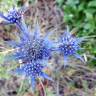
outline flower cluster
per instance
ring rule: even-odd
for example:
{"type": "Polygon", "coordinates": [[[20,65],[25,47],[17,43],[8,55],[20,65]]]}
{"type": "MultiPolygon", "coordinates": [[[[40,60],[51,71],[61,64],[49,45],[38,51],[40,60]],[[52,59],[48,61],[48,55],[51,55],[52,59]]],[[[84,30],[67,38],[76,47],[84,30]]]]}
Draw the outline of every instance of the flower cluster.
{"type": "Polygon", "coordinates": [[[32,83],[32,88],[34,89],[36,81],[37,78],[42,77],[49,80],[53,80],[43,71],[47,66],[48,68],[47,64],[48,60],[52,57],[52,53],[55,51],[59,51],[59,53],[63,55],[65,63],[64,62],[64,66],[67,65],[67,61],[68,57],[72,56],[76,56],[74,57],[78,58],[83,61],[82,57],[76,52],[81,49],[79,44],[80,44],[82,40],[73,36],[72,35],[69,31],[64,32],[64,33],[60,38],[56,47],[56,43],[55,43],[51,40],[49,38],[51,32],[50,32],[43,37],[41,37],[40,32],[41,34],[41,29],[39,24],[38,21],[35,25],[33,32],[29,32],[29,31],[23,19],[22,20],[22,15],[19,10],[14,9],[10,11],[7,16],[4,16],[4,15],[0,13],[0,16],[10,23],[12,24],[16,24],[16,26],[20,29],[21,33],[19,37],[20,37],[20,40],[17,42],[13,40],[14,41],[8,41],[7,43],[10,47],[14,49],[14,51],[11,55],[12,59],[19,62],[20,64],[22,63],[21,67],[18,68],[14,71],[16,72],[25,75],[25,77],[29,77],[31,79],[32,83]],[[43,64],[43,62],[46,62],[46,64],[43,64]]]}
{"type": "Polygon", "coordinates": [[[52,80],[47,74],[42,71],[47,67],[47,61],[51,58],[52,50],[54,49],[53,42],[48,38],[49,36],[49,34],[46,34],[45,37],[41,37],[40,34],[41,28],[40,30],[40,26],[37,22],[35,25],[34,30],[33,32],[29,32],[27,27],[25,23],[23,23],[25,22],[20,20],[22,20],[21,18],[21,14],[19,14],[19,11],[18,11],[14,9],[14,10],[9,12],[6,18],[3,14],[1,15],[0,16],[14,24],[15,23],[18,28],[18,24],[19,26],[19,30],[20,28],[21,33],[19,37],[20,37],[20,40],[18,42],[14,40],[11,41],[7,41],[6,44],[8,44],[12,49],[13,47],[14,51],[10,56],[8,54],[8,58],[10,58],[21,63],[22,63],[21,67],[16,69],[15,72],[19,73],[23,73],[23,75],[27,76],[25,77],[30,77],[30,78],[32,82],[32,88],[34,89],[36,78],[42,77],[47,79],[52,80]],[[46,61],[46,64],[43,64],[44,61],[46,61]]]}

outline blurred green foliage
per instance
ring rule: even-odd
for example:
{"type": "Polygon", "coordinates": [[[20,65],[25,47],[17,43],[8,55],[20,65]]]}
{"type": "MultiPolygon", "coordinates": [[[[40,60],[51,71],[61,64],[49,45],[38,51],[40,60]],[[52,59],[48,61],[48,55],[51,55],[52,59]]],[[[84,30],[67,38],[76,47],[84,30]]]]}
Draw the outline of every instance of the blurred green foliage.
{"type": "Polygon", "coordinates": [[[60,7],[64,10],[64,21],[72,27],[77,27],[81,29],[82,29],[83,33],[82,31],[83,34],[81,35],[90,35],[95,33],[96,29],[96,0],[65,0],[67,1],[63,0],[57,0],[57,3],[58,1],[60,7]]]}
{"type": "MultiPolygon", "coordinates": [[[[57,2],[60,8],[62,8],[62,9],[64,12],[64,22],[69,25],[71,29],[73,28],[77,28],[78,30],[78,36],[96,36],[96,0],[57,0],[57,2]]],[[[86,43],[87,44],[83,46],[85,47],[87,53],[89,53],[95,57],[96,57],[96,38],[92,38],[94,39],[88,39],[90,40],[86,43]]],[[[92,60],[91,65],[95,65],[96,67],[96,60],[92,60]]]]}
{"type": "Polygon", "coordinates": [[[0,53],[0,64],[3,64],[5,56],[4,54],[0,53]]]}
{"type": "Polygon", "coordinates": [[[16,0],[0,0],[0,12],[6,12],[11,8],[14,6],[12,5],[16,3],[13,2],[16,0]]]}

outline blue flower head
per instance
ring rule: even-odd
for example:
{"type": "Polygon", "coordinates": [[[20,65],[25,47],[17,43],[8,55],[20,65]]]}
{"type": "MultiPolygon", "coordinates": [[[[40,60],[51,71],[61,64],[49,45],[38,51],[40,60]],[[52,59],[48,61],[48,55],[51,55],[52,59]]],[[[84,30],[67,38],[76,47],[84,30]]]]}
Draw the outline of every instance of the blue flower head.
{"type": "Polygon", "coordinates": [[[80,44],[83,39],[81,38],[77,38],[70,33],[69,30],[66,30],[61,37],[59,42],[60,42],[59,46],[59,50],[60,52],[64,57],[64,66],[68,65],[67,64],[68,58],[71,56],[73,56],[79,59],[84,62],[83,58],[79,55],[77,51],[80,50],[81,50],[80,45],[80,44]]]}
{"type": "Polygon", "coordinates": [[[21,22],[22,14],[23,16],[24,11],[22,11],[22,9],[25,10],[23,8],[19,10],[17,10],[14,6],[13,9],[9,10],[9,11],[5,16],[4,14],[0,12],[0,17],[6,20],[6,23],[12,24],[16,23],[16,24],[20,22],[21,22]]]}
{"type": "MultiPolygon", "coordinates": [[[[23,7],[17,10],[16,7],[12,7],[14,8],[10,10],[9,11],[5,16],[4,14],[0,12],[0,17],[4,19],[4,21],[5,19],[4,24],[15,24],[16,26],[17,27],[18,27],[21,32],[22,30],[22,35],[23,33],[25,37],[28,37],[28,34],[26,33],[27,31],[27,27],[24,21],[23,15],[27,10],[28,8],[23,7]]],[[[23,36],[23,38],[24,38],[24,37],[23,36]]]]}
{"type": "MultiPolygon", "coordinates": [[[[52,41],[50,40],[49,40],[48,36],[49,38],[49,34],[46,34],[45,37],[41,37],[40,34],[40,28],[39,24],[36,24],[35,29],[34,27],[34,32],[30,33],[31,32],[25,32],[27,33],[29,37],[27,37],[23,39],[22,40],[23,36],[22,35],[19,42],[14,41],[10,41],[10,43],[8,40],[8,45],[9,43],[10,47],[15,49],[16,50],[12,53],[11,57],[13,57],[11,58],[17,61],[22,61],[22,63],[26,63],[34,61],[40,61],[49,60],[51,58],[52,52],[54,48],[54,45],[52,41]]],[[[10,57],[9,55],[8,58],[10,57]]]]}
{"type": "Polygon", "coordinates": [[[31,80],[32,89],[34,90],[36,86],[36,81],[38,78],[47,79],[53,81],[52,78],[49,77],[44,71],[44,69],[47,67],[43,65],[39,62],[32,62],[34,63],[30,62],[32,63],[25,64],[21,66],[22,67],[15,69],[17,70],[12,71],[18,73],[20,75],[24,75],[24,77],[30,81],[31,80]]]}

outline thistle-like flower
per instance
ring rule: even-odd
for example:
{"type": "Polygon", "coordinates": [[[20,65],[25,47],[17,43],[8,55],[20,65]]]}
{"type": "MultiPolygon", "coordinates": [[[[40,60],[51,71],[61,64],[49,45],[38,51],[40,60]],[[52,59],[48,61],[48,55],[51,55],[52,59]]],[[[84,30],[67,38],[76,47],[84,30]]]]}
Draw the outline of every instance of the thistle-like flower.
{"type": "Polygon", "coordinates": [[[12,8],[14,9],[9,10],[9,11],[5,16],[4,14],[0,12],[0,17],[6,20],[6,23],[13,24],[15,23],[16,24],[20,22],[21,22],[22,16],[24,13],[25,12],[23,8],[22,8],[18,10],[14,7],[12,8]]]}
{"type": "Polygon", "coordinates": [[[30,81],[31,81],[32,89],[34,90],[36,86],[36,80],[40,78],[43,79],[47,79],[51,81],[53,81],[52,78],[47,75],[44,71],[46,68],[46,66],[45,66],[39,62],[34,62],[32,63],[33,62],[26,64],[23,65],[19,68],[18,68],[12,72],[15,72],[20,75],[24,75],[24,77],[30,81]]]}
{"type": "MultiPolygon", "coordinates": [[[[18,27],[20,30],[20,32],[21,30],[25,37],[28,37],[28,34],[26,32],[28,31],[27,28],[26,24],[25,24],[23,16],[25,12],[26,12],[28,8],[23,7],[17,10],[16,7],[14,7],[10,10],[9,11],[5,16],[4,14],[0,12],[0,17],[4,19],[4,21],[5,19],[4,24],[15,24],[17,28],[18,27]]],[[[23,38],[24,38],[24,37],[23,36],[23,38]]]]}
{"type": "MultiPolygon", "coordinates": [[[[30,34],[30,39],[29,37],[24,40],[21,38],[20,42],[12,41],[9,42],[8,40],[8,44],[11,45],[9,46],[15,49],[14,54],[13,52],[12,56],[16,61],[21,61],[25,63],[25,62],[29,63],[28,62],[36,61],[40,60],[41,61],[47,60],[51,58],[51,52],[52,52],[54,48],[53,43],[52,41],[48,39],[48,34],[44,37],[40,37],[40,28],[38,24],[35,26],[35,30],[34,31],[36,32],[31,32],[34,34],[30,34]]],[[[28,34],[29,36],[29,33],[28,34]]]]}
{"type": "Polygon", "coordinates": [[[69,65],[67,63],[69,62],[67,62],[69,57],[72,56],[73,56],[79,59],[83,62],[84,62],[83,58],[79,55],[77,51],[81,50],[80,43],[85,39],[83,38],[77,38],[70,33],[68,29],[67,29],[60,38],[59,41],[60,45],[59,43],[59,49],[58,47],[60,54],[62,54],[64,57],[64,66],[69,65]]]}

